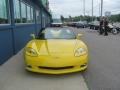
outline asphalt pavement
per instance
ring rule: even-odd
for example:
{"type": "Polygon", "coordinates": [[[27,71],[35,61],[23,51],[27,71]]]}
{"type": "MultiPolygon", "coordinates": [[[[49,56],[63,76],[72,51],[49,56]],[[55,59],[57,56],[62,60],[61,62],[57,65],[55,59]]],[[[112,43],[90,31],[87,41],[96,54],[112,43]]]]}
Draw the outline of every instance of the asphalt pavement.
{"type": "Polygon", "coordinates": [[[120,90],[120,34],[116,35],[112,35],[110,32],[108,36],[99,35],[97,31],[88,29],[77,29],[73,28],[74,32],[79,33],[83,33],[83,37],[81,39],[88,45],[89,51],[89,65],[87,71],[83,72],[83,77],[84,77],[89,89],[90,90],[120,90]]]}
{"type": "Polygon", "coordinates": [[[89,90],[120,90],[120,33],[119,35],[115,35],[109,34],[109,36],[107,36],[99,35],[97,31],[92,30],[88,29],[83,29],[69,28],[72,30],[77,34],[77,33],[81,33],[84,35],[80,38],[87,44],[89,51],[89,63],[88,68],[87,70],[83,72],[79,72],[70,74],[60,75],[51,75],[39,74],[27,72],[25,70],[24,59],[23,61],[22,51],[21,51],[16,55],[10,59],[4,65],[0,66],[0,90],[89,90]]]}
{"type": "Polygon", "coordinates": [[[4,65],[0,66],[0,90],[88,90],[87,86],[81,73],[81,72],[69,74],[61,75],[49,75],[43,74],[31,73],[26,71],[25,68],[22,52],[21,50],[17,55],[14,56],[5,63],[4,65]]]}

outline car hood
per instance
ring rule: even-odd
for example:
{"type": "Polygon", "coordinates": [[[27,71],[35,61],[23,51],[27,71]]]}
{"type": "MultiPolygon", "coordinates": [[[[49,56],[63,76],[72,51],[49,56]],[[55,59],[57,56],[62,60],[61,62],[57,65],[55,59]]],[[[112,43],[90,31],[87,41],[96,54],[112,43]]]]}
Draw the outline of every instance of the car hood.
{"type": "Polygon", "coordinates": [[[81,47],[85,47],[84,43],[82,41],[78,40],[33,40],[26,46],[29,47],[30,47],[36,50],[39,54],[40,55],[58,55],[56,54],[63,55],[73,55],[75,50],[76,49],[81,47]]]}

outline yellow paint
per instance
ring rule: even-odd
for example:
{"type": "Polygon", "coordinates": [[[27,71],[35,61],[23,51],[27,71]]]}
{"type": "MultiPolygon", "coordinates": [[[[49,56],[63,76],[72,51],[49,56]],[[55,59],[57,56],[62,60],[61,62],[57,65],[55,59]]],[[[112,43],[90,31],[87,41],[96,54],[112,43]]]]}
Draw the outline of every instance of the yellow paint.
{"type": "Polygon", "coordinates": [[[29,71],[40,73],[53,74],[61,74],[75,72],[79,71],[84,70],[87,68],[88,58],[88,51],[87,47],[81,40],[73,39],[74,40],[56,39],[40,40],[36,40],[38,39],[34,40],[33,40],[28,43],[25,48],[24,52],[24,56],[26,64],[26,69],[29,71]],[[78,56],[80,57],[75,57],[75,50],[80,49],[78,48],[84,48],[86,51],[87,52],[83,55],[78,56]],[[73,68],[67,69],[61,69],[57,70],[49,69],[45,69],[39,68],[39,66],[46,67],[52,67],[56,68],[61,67],[73,66],[73,68]],[[29,48],[27,47],[34,49],[35,52],[36,50],[37,56],[34,56],[26,53],[26,48],[29,48]],[[80,66],[83,65],[86,64],[86,66],[82,67],[80,66]],[[32,66],[30,67],[27,66],[32,66]]]}

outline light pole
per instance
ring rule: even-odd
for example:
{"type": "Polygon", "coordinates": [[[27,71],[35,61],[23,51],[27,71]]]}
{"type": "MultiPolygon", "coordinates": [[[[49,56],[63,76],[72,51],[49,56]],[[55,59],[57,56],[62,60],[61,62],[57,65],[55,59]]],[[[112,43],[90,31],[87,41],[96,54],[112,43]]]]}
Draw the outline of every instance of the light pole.
{"type": "Polygon", "coordinates": [[[99,2],[99,18],[101,15],[101,4],[99,2]]]}
{"type": "Polygon", "coordinates": [[[103,15],[103,0],[101,0],[101,18],[103,15]]]}
{"type": "Polygon", "coordinates": [[[92,22],[93,20],[93,0],[92,1],[92,22]]]}
{"type": "Polygon", "coordinates": [[[86,12],[85,7],[85,0],[83,0],[83,12],[85,17],[85,10],[86,12]]]}

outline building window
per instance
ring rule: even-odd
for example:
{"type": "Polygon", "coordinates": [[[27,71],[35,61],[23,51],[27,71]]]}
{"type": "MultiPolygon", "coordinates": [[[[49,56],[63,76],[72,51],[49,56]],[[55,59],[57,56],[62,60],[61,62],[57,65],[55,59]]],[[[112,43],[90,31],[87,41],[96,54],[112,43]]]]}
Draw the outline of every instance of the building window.
{"type": "Polygon", "coordinates": [[[44,12],[42,14],[43,23],[43,27],[47,26],[46,25],[46,20],[44,12]]]}
{"type": "Polygon", "coordinates": [[[34,17],[33,12],[33,8],[31,6],[31,22],[34,22],[34,17]]]}
{"type": "Polygon", "coordinates": [[[30,23],[31,21],[31,10],[30,6],[27,5],[27,23],[30,23]]]}
{"type": "Polygon", "coordinates": [[[5,24],[9,23],[8,17],[9,13],[9,9],[8,11],[7,8],[8,10],[7,5],[8,7],[7,2],[8,4],[7,0],[0,0],[0,24],[5,24]]]}
{"type": "Polygon", "coordinates": [[[14,11],[15,23],[21,23],[20,12],[20,1],[18,0],[14,0],[14,11]]]}
{"type": "Polygon", "coordinates": [[[20,0],[14,0],[14,13],[15,19],[15,23],[32,23],[34,21],[33,14],[33,7],[27,4],[20,0]]]}
{"type": "Polygon", "coordinates": [[[36,10],[36,16],[37,24],[41,24],[41,15],[39,10],[36,10]]]}
{"type": "Polygon", "coordinates": [[[26,11],[27,8],[25,3],[21,2],[21,19],[22,23],[27,23],[27,9],[26,11]]]}
{"type": "Polygon", "coordinates": [[[27,21],[28,23],[32,23],[33,21],[33,8],[28,5],[27,6],[27,21]]]}

